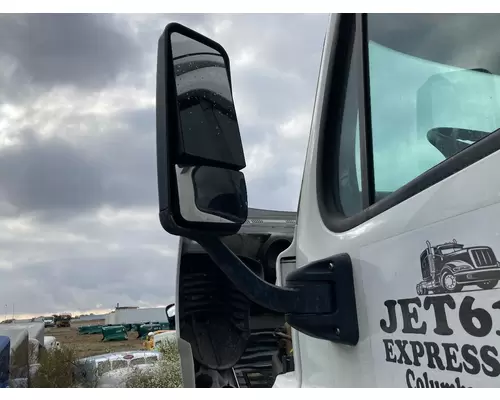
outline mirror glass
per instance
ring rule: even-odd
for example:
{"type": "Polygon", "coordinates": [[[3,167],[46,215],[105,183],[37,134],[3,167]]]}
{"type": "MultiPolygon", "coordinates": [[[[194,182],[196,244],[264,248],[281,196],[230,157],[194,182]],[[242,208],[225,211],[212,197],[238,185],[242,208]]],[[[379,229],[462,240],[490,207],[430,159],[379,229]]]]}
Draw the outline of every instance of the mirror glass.
{"type": "Polygon", "coordinates": [[[194,198],[196,206],[202,212],[221,217],[237,223],[244,223],[247,218],[248,209],[247,200],[247,191],[244,176],[241,172],[221,168],[209,167],[196,167],[192,175],[194,190],[194,198]]]}
{"type": "Polygon", "coordinates": [[[170,41],[173,60],[180,128],[182,136],[179,142],[181,156],[200,158],[207,164],[207,160],[234,169],[242,169],[245,165],[243,151],[228,72],[228,68],[223,57],[219,51],[181,34],[173,32],[170,41]]]}
{"type": "Polygon", "coordinates": [[[168,318],[174,318],[175,316],[175,305],[172,305],[171,307],[167,309],[166,313],[168,318]]]}

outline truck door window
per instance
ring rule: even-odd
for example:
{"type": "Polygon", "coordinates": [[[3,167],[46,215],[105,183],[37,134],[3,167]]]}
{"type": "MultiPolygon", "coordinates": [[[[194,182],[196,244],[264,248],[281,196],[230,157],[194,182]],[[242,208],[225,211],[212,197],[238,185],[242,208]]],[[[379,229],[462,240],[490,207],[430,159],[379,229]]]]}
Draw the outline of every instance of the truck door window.
{"type": "Polygon", "coordinates": [[[500,128],[500,104],[498,98],[499,77],[489,72],[493,59],[499,54],[492,41],[483,41],[481,35],[487,38],[491,34],[497,35],[498,29],[494,27],[494,32],[485,32],[497,18],[485,15],[431,15],[425,14],[389,15],[369,14],[367,19],[369,46],[369,62],[373,155],[375,182],[375,191],[392,192],[481,138],[500,128]]]}
{"type": "MultiPolygon", "coordinates": [[[[375,203],[477,142],[485,138],[500,128],[500,65],[495,37],[498,33],[498,16],[483,14],[437,14],[367,14],[368,63],[362,67],[368,70],[371,113],[372,148],[375,203]]],[[[356,51],[361,48],[356,43],[361,40],[357,25],[354,53],[349,68],[338,147],[337,188],[339,205],[345,217],[355,216],[363,212],[361,179],[360,138],[359,124],[361,68],[355,67],[360,58],[356,51]]],[[[357,225],[354,220],[338,228],[357,225]]],[[[369,217],[359,216],[358,223],[369,217]]]]}

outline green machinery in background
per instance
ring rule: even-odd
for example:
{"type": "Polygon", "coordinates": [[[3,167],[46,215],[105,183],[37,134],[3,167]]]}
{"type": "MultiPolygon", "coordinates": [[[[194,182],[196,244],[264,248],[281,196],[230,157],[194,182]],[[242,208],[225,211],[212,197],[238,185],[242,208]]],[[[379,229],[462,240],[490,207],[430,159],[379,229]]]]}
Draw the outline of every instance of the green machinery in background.
{"type": "Polygon", "coordinates": [[[102,325],[85,325],[87,326],[82,326],[78,328],[78,334],[82,335],[89,334],[101,334],[102,332],[102,325]]]}
{"type": "Polygon", "coordinates": [[[175,329],[175,314],[171,312],[169,316],[169,310],[175,305],[173,304],[166,307],[168,322],[158,322],[158,321],[128,324],[108,325],[88,325],[79,327],[77,332],[81,335],[102,334],[103,336],[102,341],[115,341],[128,340],[128,332],[134,331],[137,332],[137,339],[146,339],[149,333],[159,331],[175,329]]]}
{"type": "Polygon", "coordinates": [[[103,337],[102,340],[105,341],[117,341],[128,340],[127,332],[126,328],[122,325],[113,325],[111,326],[104,326],[101,328],[103,337]]]}

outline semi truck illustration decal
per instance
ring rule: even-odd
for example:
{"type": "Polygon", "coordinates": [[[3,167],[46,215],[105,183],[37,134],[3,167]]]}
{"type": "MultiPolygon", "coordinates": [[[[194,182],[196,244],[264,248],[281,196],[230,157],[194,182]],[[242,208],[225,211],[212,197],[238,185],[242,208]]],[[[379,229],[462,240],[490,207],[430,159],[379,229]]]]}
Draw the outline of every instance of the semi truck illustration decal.
{"type": "Polygon", "coordinates": [[[460,244],[454,239],[454,241],[436,245],[432,245],[429,241],[426,241],[426,247],[420,255],[420,260],[422,280],[416,287],[417,294],[421,295],[460,292],[466,286],[474,285],[485,290],[492,289],[496,286],[500,279],[500,264],[491,248],[487,246],[480,246],[466,247],[462,244],[460,244]]]}

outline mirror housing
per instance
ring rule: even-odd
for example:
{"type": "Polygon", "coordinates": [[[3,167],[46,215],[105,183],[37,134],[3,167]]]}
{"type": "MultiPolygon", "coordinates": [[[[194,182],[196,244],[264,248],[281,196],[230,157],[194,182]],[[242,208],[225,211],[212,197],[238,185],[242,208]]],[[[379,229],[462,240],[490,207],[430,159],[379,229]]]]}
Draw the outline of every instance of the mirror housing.
{"type": "Polygon", "coordinates": [[[224,48],[217,43],[194,31],[177,23],[168,24],[159,40],[158,51],[156,103],[157,147],[157,165],[160,221],[165,230],[174,235],[190,237],[205,233],[222,236],[236,233],[247,219],[248,209],[245,179],[241,170],[246,166],[232,93],[229,58],[224,48]]]}
{"type": "MultiPolygon", "coordinates": [[[[219,271],[227,278],[238,297],[246,300],[237,300],[239,309],[232,310],[223,318],[225,322],[239,321],[234,332],[243,353],[248,330],[249,302],[279,313],[283,313],[290,326],[312,337],[356,346],[359,337],[351,260],[347,254],[341,254],[315,262],[288,275],[285,287],[276,286],[267,282],[254,266],[246,265],[218,236],[232,235],[238,232],[248,216],[247,193],[242,169],[246,166],[233,100],[228,55],[220,45],[194,31],[176,23],[167,25],[159,41],[157,73],[157,155],[160,220],[164,229],[169,233],[196,241],[205,251],[219,271]]],[[[226,357],[220,354],[228,348],[227,340],[203,349],[203,354],[207,366],[221,368],[230,367],[238,354],[234,351],[226,357]]],[[[211,325],[219,331],[201,335],[198,327],[189,341],[194,359],[200,358],[198,337],[221,339],[219,334],[224,322],[211,325]]],[[[204,296],[209,296],[214,288],[205,272],[200,282],[210,284],[210,290],[194,286],[204,296]]],[[[266,249],[271,263],[277,255],[278,248],[266,249]]],[[[209,322],[216,320],[209,314],[203,312],[202,317],[209,322]]],[[[220,305],[228,302],[223,298],[220,305]]],[[[180,303],[179,315],[183,314],[180,303]]],[[[188,333],[180,335],[187,339],[188,333]]],[[[203,263],[198,267],[205,268],[203,263]]]]}

